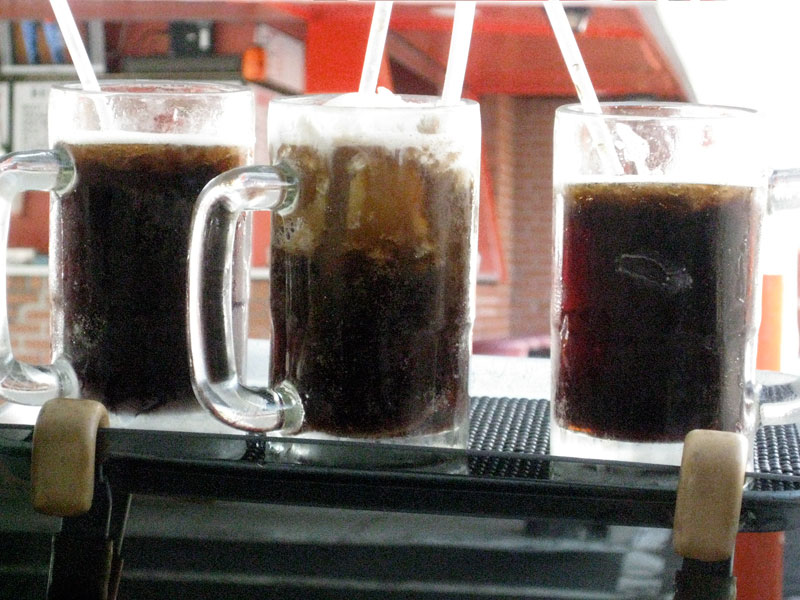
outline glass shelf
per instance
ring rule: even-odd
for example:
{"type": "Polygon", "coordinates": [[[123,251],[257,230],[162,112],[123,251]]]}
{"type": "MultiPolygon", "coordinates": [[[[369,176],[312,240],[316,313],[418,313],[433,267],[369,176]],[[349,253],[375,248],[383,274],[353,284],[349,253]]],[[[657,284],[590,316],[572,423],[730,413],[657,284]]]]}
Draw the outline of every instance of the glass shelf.
{"type": "MultiPolygon", "coordinates": [[[[180,432],[109,428],[99,432],[102,471],[114,494],[137,494],[354,509],[515,518],[553,518],[592,521],[604,524],[672,528],[678,467],[556,458],[547,454],[546,400],[482,397],[473,399],[470,451],[439,450],[361,442],[316,441],[272,436],[180,432]],[[479,412],[506,416],[481,420],[479,412]],[[320,464],[320,457],[332,457],[329,464],[320,464]]],[[[800,475],[790,474],[749,473],[744,493],[740,524],[740,531],[779,531],[800,528],[800,475]]],[[[32,425],[0,425],[0,461],[23,474],[30,463],[32,425]]],[[[797,436],[794,424],[760,432],[756,452],[767,453],[776,461],[800,463],[797,456],[778,456],[798,449],[789,438],[797,436]]]]}

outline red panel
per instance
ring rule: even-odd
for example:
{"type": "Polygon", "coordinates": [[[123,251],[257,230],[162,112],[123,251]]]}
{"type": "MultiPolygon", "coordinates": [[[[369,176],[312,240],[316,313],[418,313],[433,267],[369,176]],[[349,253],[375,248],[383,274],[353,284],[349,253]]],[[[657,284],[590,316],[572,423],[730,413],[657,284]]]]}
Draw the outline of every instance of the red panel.
{"type": "MultiPolygon", "coordinates": [[[[548,28],[540,35],[510,35],[506,33],[486,32],[476,27],[473,36],[465,82],[477,94],[537,95],[542,96],[575,96],[574,87],[556,42],[548,28]]],[[[591,78],[599,96],[649,95],[669,99],[685,99],[685,94],[666,61],[644,37],[631,35],[615,38],[582,35],[577,39],[591,78]]],[[[449,35],[436,35],[428,31],[414,30],[398,34],[412,46],[445,68],[449,44],[449,35]]]]}
{"type": "MultiPolygon", "coordinates": [[[[351,18],[342,18],[341,12],[332,12],[313,17],[308,21],[306,44],[306,92],[311,93],[342,93],[358,91],[368,39],[372,15],[371,10],[346,11],[353,14],[351,18]]],[[[392,85],[387,57],[384,57],[379,78],[378,85],[391,89],[392,85]]]]}
{"type": "Polygon", "coordinates": [[[759,329],[756,362],[756,369],[779,371],[781,367],[783,280],[783,275],[764,275],[762,281],[762,315],[759,329]]]}
{"type": "Polygon", "coordinates": [[[307,27],[306,54],[306,89],[308,93],[348,92],[357,91],[369,33],[371,16],[368,12],[359,18],[348,19],[344,20],[332,13],[330,16],[316,17],[309,21],[307,27]]]}
{"type": "Polygon", "coordinates": [[[783,596],[783,560],[785,536],[784,532],[772,532],[768,533],[739,533],[737,537],[734,558],[734,574],[737,579],[737,592],[736,599],[741,600],[781,600],[783,596]]]}
{"type": "Polygon", "coordinates": [[[39,253],[47,254],[49,246],[49,234],[48,230],[49,216],[49,194],[45,192],[33,192],[26,192],[22,211],[18,214],[12,214],[9,229],[8,247],[34,247],[39,253]]]}
{"type": "Polygon", "coordinates": [[[478,241],[478,251],[480,258],[478,277],[480,282],[497,282],[505,280],[506,272],[495,213],[495,206],[492,182],[489,167],[487,162],[485,145],[482,144],[480,195],[478,241]]]}

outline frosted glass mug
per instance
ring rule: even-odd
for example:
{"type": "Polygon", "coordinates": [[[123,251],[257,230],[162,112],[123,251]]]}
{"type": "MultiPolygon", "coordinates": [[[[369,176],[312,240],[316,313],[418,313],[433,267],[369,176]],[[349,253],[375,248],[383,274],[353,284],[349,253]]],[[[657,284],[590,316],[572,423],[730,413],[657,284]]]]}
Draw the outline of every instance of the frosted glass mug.
{"type": "MultiPolygon", "coordinates": [[[[52,87],[48,109],[50,149],[12,153],[0,161],[0,220],[7,233],[12,197],[26,190],[51,190],[49,283],[51,299],[52,365],[28,365],[14,359],[10,343],[4,295],[0,328],[0,395],[14,402],[35,405],[57,396],[92,398],[112,409],[129,409],[135,414],[170,404],[196,405],[189,374],[189,356],[186,338],[186,277],[189,229],[194,204],[205,183],[220,173],[252,162],[254,143],[254,113],[252,93],[244,86],[211,83],[152,81],[116,81],[103,83],[100,91],[86,91],[76,84],[52,87]]],[[[239,233],[237,265],[244,268],[246,226],[239,233]]],[[[5,269],[5,240],[0,249],[0,269],[5,269]]],[[[4,270],[0,275],[2,290],[6,280],[4,270]]]]}
{"type": "Polygon", "coordinates": [[[761,226],[765,211],[793,207],[797,202],[797,171],[771,171],[765,163],[759,115],[747,109],[689,104],[623,103],[603,105],[603,114],[589,114],[576,104],[557,109],[554,133],[554,260],[551,313],[552,356],[551,453],[585,458],[680,464],[683,438],[693,429],[713,429],[743,433],[752,442],[756,427],[798,417],[798,402],[759,405],[759,385],[755,365],[755,349],[761,306],[759,259],[761,226]]]}
{"type": "Polygon", "coordinates": [[[357,95],[296,97],[272,101],[268,115],[268,148],[273,165],[237,169],[214,180],[201,195],[194,220],[189,265],[189,328],[195,389],[200,401],[222,421],[241,429],[329,440],[365,440],[396,444],[465,449],[468,431],[468,367],[477,260],[476,235],[480,148],[479,106],[469,100],[446,106],[436,98],[415,96],[393,97],[391,106],[366,106],[357,95]],[[271,362],[255,366],[271,380],[269,389],[242,386],[231,353],[230,315],[234,309],[228,294],[236,279],[228,271],[230,239],[237,216],[250,210],[272,210],[269,309],[273,326],[271,362]]]}

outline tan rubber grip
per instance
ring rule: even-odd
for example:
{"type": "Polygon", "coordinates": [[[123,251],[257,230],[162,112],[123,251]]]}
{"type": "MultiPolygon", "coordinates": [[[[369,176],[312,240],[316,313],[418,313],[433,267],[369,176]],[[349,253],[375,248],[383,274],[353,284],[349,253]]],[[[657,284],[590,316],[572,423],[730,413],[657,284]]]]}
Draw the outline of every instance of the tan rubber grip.
{"type": "Polygon", "coordinates": [[[747,439],[743,434],[706,430],[694,430],[687,435],[684,444],[674,519],[673,544],[676,552],[683,557],[704,561],[719,561],[729,559],[733,553],[740,516],[747,455],[747,439]]]}
{"type": "Polygon", "coordinates": [[[97,401],[60,398],[48,401],[41,409],[34,428],[32,453],[31,476],[33,505],[36,511],[50,515],[66,517],[85,513],[91,508],[94,486],[97,433],[99,428],[109,426],[109,416],[104,406],[97,401]]]}

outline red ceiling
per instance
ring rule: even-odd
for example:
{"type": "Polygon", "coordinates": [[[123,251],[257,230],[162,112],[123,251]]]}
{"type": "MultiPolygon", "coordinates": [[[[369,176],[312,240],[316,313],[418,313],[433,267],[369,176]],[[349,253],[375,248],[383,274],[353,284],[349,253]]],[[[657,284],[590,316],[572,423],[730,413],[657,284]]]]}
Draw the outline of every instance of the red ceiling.
{"type": "MultiPolygon", "coordinates": [[[[478,2],[465,84],[472,94],[502,93],[522,95],[574,96],[573,87],[541,3],[523,2],[478,2]]],[[[672,62],[643,18],[640,7],[626,2],[595,4],[587,2],[583,5],[590,9],[587,29],[577,35],[577,41],[598,94],[602,97],[642,95],[668,99],[687,99],[688,91],[678,69],[672,62]]],[[[391,36],[428,58],[427,78],[434,79],[442,77],[447,60],[452,22],[452,3],[395,2],[390,23],[391,36]]],[[[345,27],[347,23],[371,18],[372,3],[313,2],[309,3],[283,3],[272,6],[307,22],[334,19],[345,27]]],[[[341,43],[347,43],[346,31],[342,31],[341,43]]],[[[391,56],[393,46],[386,46],[391,56]]]]}

